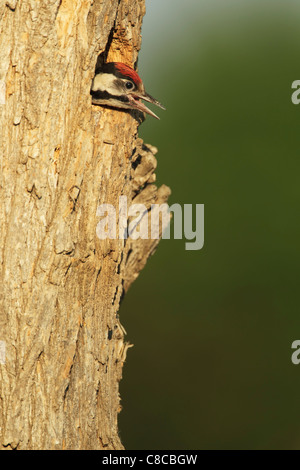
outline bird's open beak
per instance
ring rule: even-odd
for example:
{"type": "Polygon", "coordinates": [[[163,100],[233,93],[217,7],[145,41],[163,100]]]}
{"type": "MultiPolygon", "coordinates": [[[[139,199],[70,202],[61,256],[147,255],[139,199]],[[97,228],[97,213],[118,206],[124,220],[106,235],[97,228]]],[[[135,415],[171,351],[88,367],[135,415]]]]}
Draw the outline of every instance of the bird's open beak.
{"type": "Polygon", "coordinates": [[[143,94],[135,94],[129,95],[129,97],[132,107],[139,110],[139,111],[144,112],[150,115],[159,120],[160,118],[155,114],[140,101],[141,99],[154,104],[164,110],[166,109],[165,107],[150,95],[147,93],[143,94]]]}

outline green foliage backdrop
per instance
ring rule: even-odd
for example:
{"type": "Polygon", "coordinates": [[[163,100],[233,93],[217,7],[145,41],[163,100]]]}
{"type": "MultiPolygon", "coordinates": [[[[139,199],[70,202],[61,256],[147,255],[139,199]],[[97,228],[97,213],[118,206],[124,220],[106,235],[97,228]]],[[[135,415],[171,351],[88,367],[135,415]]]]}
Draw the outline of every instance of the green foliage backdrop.
{"type": "Polygon", "coordinates": [[[121,307],[121,319],[135,348],[129,350],[121,387],[123,410],[120,416],[121,437],[127,449],[197,449],[300,448],[300,368],[291,363],[291,343],[300,338],[299,251],[300,107],[291,103],[291,83],[300,78],[300,5],[296,1],[186,0],[148,0],[143,32],[143,47],[138,68],[149,92],[166,105],[167,112],[159,111],[161,122],[148,118],[139,131],[145,141],[159,147],[157,176],[159,184],[164,183],[172,188],[171,203],[205,203],[205,247],[197,252],[184,251],[184,240],[165,240],[129,292],[121,307]]]}

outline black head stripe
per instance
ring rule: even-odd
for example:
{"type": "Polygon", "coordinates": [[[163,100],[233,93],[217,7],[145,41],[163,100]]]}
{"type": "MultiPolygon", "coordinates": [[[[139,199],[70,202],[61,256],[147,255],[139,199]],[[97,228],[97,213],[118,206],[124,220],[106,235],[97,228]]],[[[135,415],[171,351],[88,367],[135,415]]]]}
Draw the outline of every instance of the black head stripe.
{"type": "Polygon", "coordinates": [[[102,91],[96,90],[98,91],[91,91],[91,93],[94,99],[99,100],[110,100],[114,99],[121,102],[126,103],[130,102],[129,101],[128,97],[124,95],[119,96],[113,95],[112,95],[106,91],[102,91]]]}

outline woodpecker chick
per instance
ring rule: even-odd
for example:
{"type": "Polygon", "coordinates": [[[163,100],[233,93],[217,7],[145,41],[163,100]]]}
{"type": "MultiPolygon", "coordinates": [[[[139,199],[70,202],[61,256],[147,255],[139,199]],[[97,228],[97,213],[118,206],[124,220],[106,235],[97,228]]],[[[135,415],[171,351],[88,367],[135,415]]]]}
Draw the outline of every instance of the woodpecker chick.
{"type": "Polygon", "coordinates": [[[101,68],[97,69],[93,81],[91,90],[92,98],[92,103],[98,105],[108,105],[116,108],[129,109],[135,109],[148,114],[158,119],[161,119],[156,115],[140,101],[142,99],[148,102],[152,103],[165,110],[164,106],[146,92],[142,81],[136,71],[124,64],[119,62],[112,62],[104,64],[101,68]]]}

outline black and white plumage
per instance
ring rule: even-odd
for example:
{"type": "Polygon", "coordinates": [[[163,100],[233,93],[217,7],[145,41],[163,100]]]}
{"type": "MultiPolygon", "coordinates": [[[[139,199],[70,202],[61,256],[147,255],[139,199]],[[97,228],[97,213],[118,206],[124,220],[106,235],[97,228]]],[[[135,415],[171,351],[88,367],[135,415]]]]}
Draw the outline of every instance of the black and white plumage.
{"type": "Polygon", "coordinates": [[[135,109],[148,114],[158,119],[160,118],[155,114],[140,101],[141,99],[154,104],[165,110],[165,108],[160,103],[146,92],[142,81],[136,71],[134,71],[131,67],[119,62],[111,62],[105,64],[97,70],[93,81],[91,90],[92,98],[92,103],[98,105],[106,105],[123,109],[135,109]]]}

